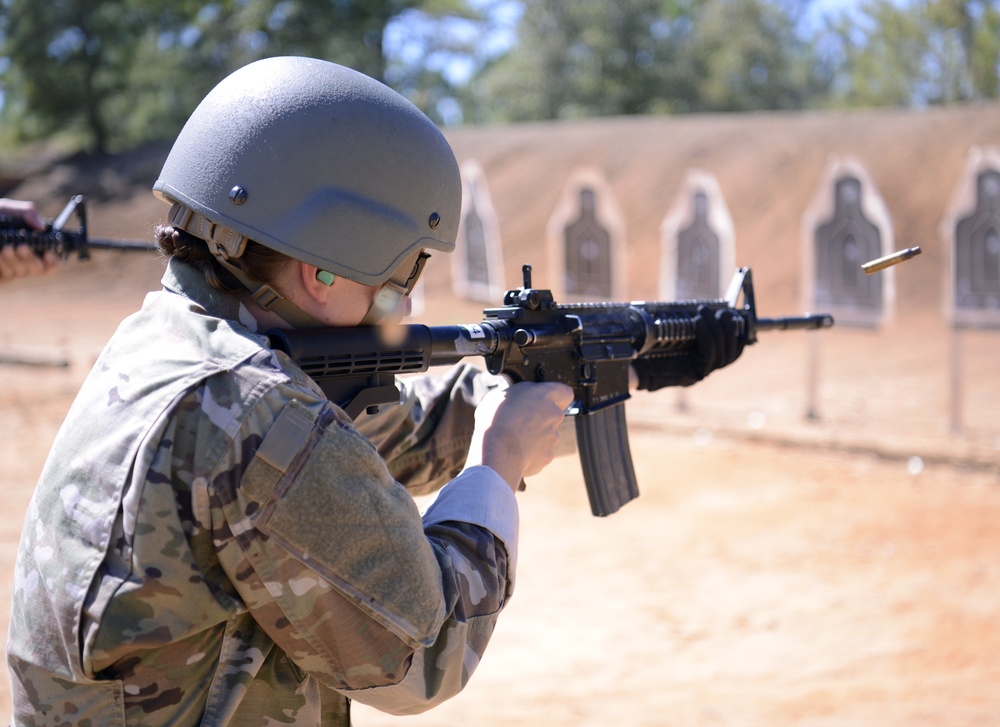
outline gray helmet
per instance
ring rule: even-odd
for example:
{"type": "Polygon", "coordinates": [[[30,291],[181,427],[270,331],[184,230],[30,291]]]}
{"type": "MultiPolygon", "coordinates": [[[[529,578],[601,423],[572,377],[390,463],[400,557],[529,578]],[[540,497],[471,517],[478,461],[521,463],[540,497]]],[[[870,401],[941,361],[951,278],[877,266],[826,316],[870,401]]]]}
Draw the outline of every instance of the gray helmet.
{"type": "Polygon", "coordinates": [[[402,265],[411,265],[419,250],[429,248],[450,252],[454,248],[461,208],[461,181],[454,155],[439,129],[411,103],[384,85],[356,71],[326,61],[300,57],[276,57],[251,63],[221,81],[195,110],[174,143],[153,190],[157,196],[174,204],[173,223],[208,240],[217,256],[232,258],[241,255],[247,238],[294,258],[366,285],[385,284],[402,265]]]}

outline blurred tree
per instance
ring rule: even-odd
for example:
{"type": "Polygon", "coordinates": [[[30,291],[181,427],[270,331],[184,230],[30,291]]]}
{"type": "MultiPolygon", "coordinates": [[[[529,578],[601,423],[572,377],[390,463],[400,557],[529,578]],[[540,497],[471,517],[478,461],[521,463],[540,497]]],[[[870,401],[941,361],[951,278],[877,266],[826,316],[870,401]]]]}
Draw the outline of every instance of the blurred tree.
{"type": "Polygon", "coordinates": [[[297,53],[334,60],[386,81],[440,123],[576,118],[599,115],[792,109],[818,106],[925,105],[996,97],[1000,91],[1000,0],[863,0],[858,10],[831,15],[818,27],[805,22],[812,0],[342,0],[0,0],[0,121],[25,139],[72,133],[97,153],[173,137],[199,99],[228,72],[260,57],[297,53]]]}
{"type": "Polygon", "coordinates": [[[2,119],[6,128],[15,128],[21,139],[45,138],[55,134],[75,133],[89,151],[100,153],[173,137],[199,100],[227,73],[253,60],[273,55],[298,54],[330,59],[383,80],[387,67],[383,38],[388,25],[405,12],[418,12],[429,18],[452,16],[474,21],[479,15],[466,0],[218,0],[207,3],[196,0],[0,0],[0,89],[3,93],[2,119]]]}
{"type": "Polygon", "coordinates": [[[826,91],[822,77],[814,73],[815,64],[811,46],[798,36],[798,19],[792,8],[770,0],[709,0],[702,4],[694,28],[683,49],[682,60],[691,76],[685,80],[692,87],[689,96],[693,108],[700,111],[737,111],[794,109],[806,107],[826,91]]]}
{"type": "Polygon", "coordinates": [[[933,103],[946,103],[954,101],[998,98],[998,75],[1000,71],[1000,3],[995,0],[938,0],[921,7],[923,24],[931,32],[930,75],[938,80],[938,96],[927,100],[933,103]]]}
{"type": "Polygon", "coordinates": [[[533,119],[550,119],[621,113],[643,113],[661,109],[662,100],[670,96],[662,86],[670,81],[663,73],[674,57],[672,39],[689,31],[691,14],[678,3],[655,0],[619,0],[611,4],[602,0],[576,0],[570,4],[551,0],[524,0],[525,9],[518,30],[518,44],[508,54],[486,68],[471,85],[466,101],[473,105],[472,117],[478,120],[515,121],[533,119]]]}
{"type": "Polygon", "coordinates": [[[4,40],[3,55],[8,62],[2,80],[5,99],[5,122],[13,118],[24,124],[23,133],[29,137],[41,137],[71,127],[87,130],[92,150],[105,151],[113,124],[103,109],[109,98],[126,93],[128,87],[126,70],[131,64],[148,18],[147,12],[130,1],[108,3],[101,0],[53,0],[47,3],[28,0],[6,0],[0,8],[0,29],[4,40]]]}
{"type": "Polygon", "coordinates": [[[485,70],[473,87],[467,101],[475,107],[474,116],[494,120],[550,119],[598,115],[702,111],[733,111],[764,108],[798,108],[825,90],[822,77],[813,73],[809,45],[797,36],[798,21],[810,0],[698,0],[578,0],[568,4],[553,0],[525,0],[518,45],[506,56],[485,70]]]}
{"type": "Polygon", "coordinates": [[[835,104],[850,106],[902,106],[908,103],[925,54],[928,50],[927,39],[920,33],[920,24],[911,9],[904,10],[885,0],[875,0],[862,6],[857,17],[843,16],[832,21],[829,26],[841,43],[840,58],[837,62],[837,74],[835,104]]]}
{"type": "Polygon", "coordinates": [[[385,82],[408,98],[439,124],[452,124],[467,121],[463,101],[469,81],[492,61],[516,43],[516,24],[522,7],[517,0],[469,0],[467,8],[453,7],[444,12],[430,13],[427,8],[412,8],[405,10],[391,20],[384,35],[385,82]]]}
{"type": "Polygon", "coordinates": [[[998,98],[1000,67],[1000,3],[996,0],[918,0],[899,7],[890,0],[870,0],[862,6],[858,18],[842,17],[830,25],[839,43],[839,59],[833,102],[843,106],[921,106],[998,98]]]}

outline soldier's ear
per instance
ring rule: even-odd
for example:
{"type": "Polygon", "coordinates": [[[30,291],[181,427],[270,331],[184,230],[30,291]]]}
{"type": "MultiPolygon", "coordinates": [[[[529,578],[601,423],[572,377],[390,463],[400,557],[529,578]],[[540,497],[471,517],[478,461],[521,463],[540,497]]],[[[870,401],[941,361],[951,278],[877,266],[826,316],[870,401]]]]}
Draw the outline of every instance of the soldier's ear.
{"type": "Polygon", "coordinates": [[[304,290],[310,298],[324,305],[329,301],[334,289],[335,278],[334,274],[303,262],[298,262],[299,270],[299,279],[304,290]]]}

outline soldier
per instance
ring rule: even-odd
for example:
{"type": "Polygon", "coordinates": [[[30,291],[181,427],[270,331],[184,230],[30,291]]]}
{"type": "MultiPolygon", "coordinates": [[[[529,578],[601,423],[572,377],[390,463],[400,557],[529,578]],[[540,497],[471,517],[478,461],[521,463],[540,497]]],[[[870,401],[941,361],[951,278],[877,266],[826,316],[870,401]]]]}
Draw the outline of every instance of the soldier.
{"type": "Polygon", "coordinates": [[[473,672],[514,583],[517,537],[516,486],[550,461],[571,390],[557,383],[494,388],[470,367],[458,367],[447,379],[410,388],[398,413],[367,423],[381,454],[290,360],[270,349],[262,332],[272,327],[375,324],[397,317],[430,251],[452,249],[460,214],[460,178],[452,152],[436,127],[403,98],[373,80],[332,63],[302,58],[275,58],[251,64],[222,81],[195,111],[173,146],[153,191],[173,206],[157,237],[168,260],[162,289],[121,325],[89,376],[56,439],[28,513],[17,568],[8,654],[16,724],[347,724],[351,697],[398,715],[425,710],[459,691],[473,672]],[[399,478],[418,490],[447,485],[422,519],[399,478]]]}
{"type": "Polygon", "coordinates": [[[116,332],[85,382],[53,445],[28,512],[16,568],[8,654],[15,725],[348,725],[352,698],[394,714],[420,713],[459,692],[472,675],[514,586],[519,518],[513,491],[551,460],[572,390],[556,383],[519,383],[508,387],[466,365],[407,384],[398,405],[354,423],[288,357],[271,349],[263,332],[273,327],[390,325],[400,317],[429,252],[452,250],[459,222],[461,185],[456,160],[439,130],[405,99],[370,78],[332,63],[304,58],[273,58],[252,63],[223,80],[195,110],[169,154],[153,192],[172,206],[156,237],[167,261],[163,284],[116,332]],[[409,494],[441,489],[423,517],[409,494]]]}
{"type": "MultiPolygon", "coordinates": [[[[47,252],[39,258],[28,245],[7,245],[0,247],[0,283],[5,283],[17,278],[30,277],[50,273],[58,267],[58,259],[53,252],[47,252]]],[[[21,222],[28,227],[35,230],[44,230],[44,225],[39,216],[34,202],[30,201],[0,198],[0,217],[8,217],[21,222]]]]}

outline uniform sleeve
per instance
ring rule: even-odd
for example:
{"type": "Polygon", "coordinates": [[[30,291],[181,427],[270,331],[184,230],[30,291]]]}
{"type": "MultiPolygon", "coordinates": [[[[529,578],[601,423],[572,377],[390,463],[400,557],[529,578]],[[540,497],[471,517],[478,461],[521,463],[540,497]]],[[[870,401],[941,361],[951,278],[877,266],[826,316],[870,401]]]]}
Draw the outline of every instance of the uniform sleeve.
{"type": "Polygon", "coordinates": [[[373,446],[332,405],[306,406],[293,401],[284,408],[255,449],[240,477],[221,475],[210,487],[219,511],[220,561],[256,621],[299,668],[348,696],[396,715],[421,712],[459,692],[475,669],[512,588],[518,514],[510,490],[490,468],[472,468],[448,486],[448,496],[422,520],[408,492],[394,480],[373,446]]]}
{"type": "Polygon", "coordinates": [[[355,423],[359,431],[373,442],[395,480],[405,485],[412,495],[422,495],[434,492],[457,475],[464,465],[471,439],[475,408],[488,391],[500,384],[502,380],[465,363],[449,369],[445,375],[424,375],[396,380],[401,389],[400,405],[383,407],[377,415],[362,414],[355,423]]]}

